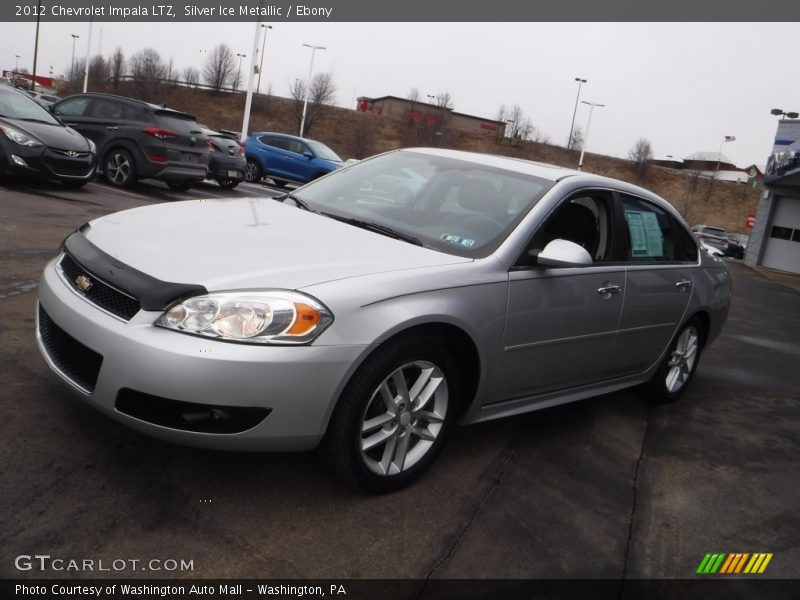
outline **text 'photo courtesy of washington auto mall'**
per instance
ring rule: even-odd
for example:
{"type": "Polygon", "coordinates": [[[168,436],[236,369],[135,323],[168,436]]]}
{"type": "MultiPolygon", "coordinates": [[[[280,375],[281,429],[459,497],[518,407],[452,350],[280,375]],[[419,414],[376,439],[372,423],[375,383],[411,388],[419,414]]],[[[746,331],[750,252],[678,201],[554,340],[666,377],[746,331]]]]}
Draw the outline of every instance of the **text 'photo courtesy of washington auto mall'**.
{"type": "Polygon", "coordinates": [[[352,0],[334,5],[204,2],[176,5],[45,0],[0,8],[0,552],[0,597],[287,597],[414,598],[487,597],[620,598],[796,598],[800,573],[800,393],[800,79],[791,75],[800,8],[762,23],[755,7],[667,22],[660,9],[607,7],[607,19],[582,0],[567,20],[560,7],[508,7],[503,21],[476,3],[392,6],[352,0]]]}

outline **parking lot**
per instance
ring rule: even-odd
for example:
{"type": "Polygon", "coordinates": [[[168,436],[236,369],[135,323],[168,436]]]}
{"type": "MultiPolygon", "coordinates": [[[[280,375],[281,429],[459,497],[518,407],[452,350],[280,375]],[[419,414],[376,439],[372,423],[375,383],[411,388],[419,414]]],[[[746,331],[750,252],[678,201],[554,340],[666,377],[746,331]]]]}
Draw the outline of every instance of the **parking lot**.
{"type": "Polygon", "coordinates": [[[38,277],[66,234],[96,216],[149,203],[281,193],[266,186],[247,184],[226,191],[209,182],[182,194],[153,181],[122,192],[95,182],[80,190],[69,190],[55,183],[0,183],[0,413],[3,458],[0,462],[0,577],[94,577],[94,572],[17,571],[16,556],[42,554],[69,559],[192,560],[192,572],[124,570],[102,576],[239,578],[691,578],[707,552],[775,553],[763,577],[800,578],[800,479],[797,475],[800,458],[800,291],[731,261],[734,300],[725,330],[703,356],[694,382],[680,403],[654,408],[630,390],[515,418],[457,429],[431,471],[409,489],[380,497],[355,493],[319,468],[313,454],[279,455],[222,453],[178,447],[141,436],[85,407],[50,372],[34,345],[34,307],[38,277]]]}

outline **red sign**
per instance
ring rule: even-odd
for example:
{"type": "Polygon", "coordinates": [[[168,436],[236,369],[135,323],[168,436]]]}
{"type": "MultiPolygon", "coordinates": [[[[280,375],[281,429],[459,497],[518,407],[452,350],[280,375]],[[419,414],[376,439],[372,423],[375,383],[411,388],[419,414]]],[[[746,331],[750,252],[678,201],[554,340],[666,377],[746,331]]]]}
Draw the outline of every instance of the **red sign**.
{"type": "Polygon", "coordinates": [[[754,226],[756,217],[757,216],[753,213],[749,213],[747,217],[746,222],[746,228],[750,229],[754,226]]]}

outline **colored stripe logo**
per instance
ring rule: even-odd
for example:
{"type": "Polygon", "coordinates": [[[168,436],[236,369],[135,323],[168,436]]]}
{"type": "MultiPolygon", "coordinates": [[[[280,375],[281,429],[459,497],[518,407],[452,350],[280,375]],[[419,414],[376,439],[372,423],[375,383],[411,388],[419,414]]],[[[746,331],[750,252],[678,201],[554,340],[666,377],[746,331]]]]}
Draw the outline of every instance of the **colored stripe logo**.
{"type": "Polygon", "coordinates": [[[762,574],[773,557],[773,553],[707,553],[696,570],[696,574],[762,574]]]}

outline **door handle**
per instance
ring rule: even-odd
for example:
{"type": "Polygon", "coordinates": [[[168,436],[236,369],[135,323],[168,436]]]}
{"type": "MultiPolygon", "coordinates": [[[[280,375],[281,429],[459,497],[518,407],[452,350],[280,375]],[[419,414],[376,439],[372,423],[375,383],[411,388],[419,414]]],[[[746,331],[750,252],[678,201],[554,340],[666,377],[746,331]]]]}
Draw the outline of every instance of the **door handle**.
{"type": "Polygon", "coordinates": [[[613,295],[621,292],[622,288],[618,285],[609,284],[598,288],[597,292],[606,299],[609,298],[613,295]]]}
{"type": "Polygon", "coordinates": [[[105,128],[110,131],[115,131],[119,130],[119,127],[115,126],[109,126],[105,128]]]}
{"type": "Polygon", "coordinates": [[[675,286],[681,290],[679,291],[684,291],[691,288],[692,286],[692,281],[688,280],[683,280],[676,283],[675,286]]]}

